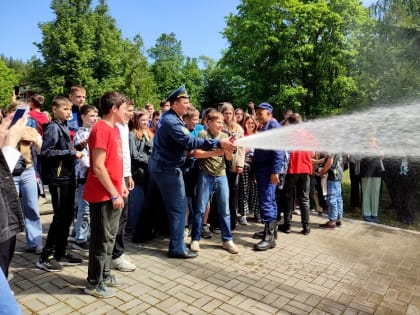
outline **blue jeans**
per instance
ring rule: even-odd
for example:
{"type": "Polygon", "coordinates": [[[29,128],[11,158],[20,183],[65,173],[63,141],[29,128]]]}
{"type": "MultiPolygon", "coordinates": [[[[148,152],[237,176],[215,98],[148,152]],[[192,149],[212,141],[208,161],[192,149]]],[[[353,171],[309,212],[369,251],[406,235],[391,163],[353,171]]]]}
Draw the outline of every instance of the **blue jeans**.
{"type": "Polygon", "coordinates": [[[328,194],[327,198],[328,202],[328,216],[329,220],[336,221],[334,220],[341,219],[343,216],[343,209],[342,190],[341,181],[332,181],[328,180],[327,183],[327,190],[328,194]]]}
{"type": "Polygon", "coordinates": [[[13,295],[8,282],[2,270],[0,270],[0,297],[1,295],[0,304],[1,313],[4,314],[13,314],[17,315],[22,314],[22,313],[18,304],[16,301],[15,297],[13,295]]]}
{"type": "Polygon", "coordinates": [[[21,194],[21,202],[24,216],[25,226],[26,242],[28,247],[34,248],[38,246],[42,246],[42,225],[40,219],[38,200],[38,190],[34,167],[31,167],[24,170],[20,176],[15,176],[14,180],[17,192],[21,194]]]}
{"type": "Polygon", "coordinates": [[[160,193],[166,210],[169,223],[170,236],[169,251],[170,254],[175,255],[183,254],[187,249],[184,239],[184,231],[186,212],[186,197],[184,181],[181,169],[176,167],[166,168],[158,166],[156,161],[152,159],[149,163],[150,180],[158,189],[160,193]]]}
{"type": "Polygon", "coordinates": [[[213,202],[216,202],[220,220],[221,234],[222,240],[225,241],[232,240],[232,236],[230,226],[229,190],[227,176],[212,176],[200,170],[196,186],[196,203],[193,209],[194,212],[191,236],[192,240],[200,240],[203,217],[208,203],[213,192],[214,192],[214,197],[213,202]]]}
{"type": "Polygon", "coordinates": [[[145,187],[143,185],[135,184],[135,185],[132,191],[130,191],[128,198],[128,224],[133,230],[137,227],[136,226],[140,213],[145,210],[144,209],[145,191],[144,193],[145,187]]]}
{"type": "Polygon", "coordinates": [[[83,195],[85,184],[78,184],[77,195],[78,207],[77,214],[77,218],[74,229],[76,234],[75,241],[79,243],[87,241],[90,230],[89,203],[83,199],[83,195]]]}

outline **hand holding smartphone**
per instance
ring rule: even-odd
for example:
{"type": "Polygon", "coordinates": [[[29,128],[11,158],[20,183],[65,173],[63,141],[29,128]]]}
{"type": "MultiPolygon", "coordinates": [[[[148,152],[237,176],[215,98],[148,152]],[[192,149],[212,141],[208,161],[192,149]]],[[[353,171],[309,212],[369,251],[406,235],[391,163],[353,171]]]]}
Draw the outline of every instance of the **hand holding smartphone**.
{"type": "Polygon", "coordinates": [[[29,110],[29,106],[25,105],[20,105],[22,106],[18,106],[17,109],[13,115],[12,121],[10,123],[9,128],[13,126],[19,119],[23,117],[27,114],[29,110]]]}

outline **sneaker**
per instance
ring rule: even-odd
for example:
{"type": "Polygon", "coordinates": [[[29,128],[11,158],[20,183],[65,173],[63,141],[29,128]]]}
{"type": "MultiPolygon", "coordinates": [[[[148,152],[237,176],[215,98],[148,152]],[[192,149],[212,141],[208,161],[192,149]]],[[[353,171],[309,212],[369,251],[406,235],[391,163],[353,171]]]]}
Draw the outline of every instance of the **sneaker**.
{"type": "Polygon", "coordinates": [[[228,240],[230,241],[224,241],[222,247],[230,253],[233,254],[238,254],[239,252],[238,248],[237,247],[232,240],[228,240]]]}
{"type": "Polygon", "coordinates": [[[63,267],[58,261],[57,262],[53,256],[49,256],[48,258],[44,260],[42,259],[39,260],[36,264],[37,267],[46,271],[51,272],[58,272],[62,270],[63,268],[63,267]]]}
{"type": "Polygon", "coordinates": [[[247,220],[246,216],[242,216],[238,219],[240,220],[238,221],[240,225],[249,225],[248,221],[247,220]]]}
{"type": "Polygon", "coordinates": [[[214,228],[210,228],[210,231],[215,234],[221,234],[221,232],[220,228],[216,227],[214,228]]]}
{"type": "Polygon", "coordinates": [[[211,233],[209,224],[204,224],[202,228],[201,237],[205,239],[211,239],[213,236],[212,231],[211,233]]]}
{"type": "Polygon", "coordinates": [[[327,222],[323,224],[319,224],[319,227],[325,229],[335,229],[336,227],[336,221],[332,221],[331,220],[327,221],[327,222]]]}
{"type": "Polygon", "coordinates": [[[191,229],[187,226],[185,226],[184,229],[184,238],[186,238],[190,236],[191,236],[191,229]]]}
{"type": "Polygon", "coordinates": [[[364,221],[369,222],[373,221],[371,220],[371,216],[364,216],[364,221]]]}
{"type": "Polygon", "coordinates": [[[372,222],[377,223],[379,224],[380,222],[378,216],[372,216],[371,218],[372,222]]]}
{"type": "Polygon", "coordinates": [[[79,265],[82,263],[82,259],[77,257],[75,257],[69,253],[66,253],[64,256],[57,260],[61,265],[66,266],[70,266],[79,265]]]}
{"type": "Polygon", "coordinates": [[[41,254],[43,250],[43,246],[41,245],[37,245],[39,246],[33,247],[25,246],[24,248],[24,252],[30,253],[41,254]]]}
{"type": "Polygon", "coordinates": [[[114,275],[109,275],[108,277],[104,279],[103,283],[108,287],[116,287],[123,286],[125,284],[124,281],[121,280],[116,278],[114,275]]]}
{"type": "Polygon", "coordinates": [[[14,276],[15,275],[11,272],[9,272],[7,277],[7,281],[10,282],[12,279],[13,281],[14,276]]]}
{"type": "Polygon", "coordinates": [[[122,256],[119,257],[111,260],[111,267],[114,269],[124,272],[131,272],[135,270],[136,268],[136,266],[127,259],[122,256]]]}
{"type": "MultiPolygon", "coordinates": [[[[69,237],[68,238],[69,241],[75,241],[76,237],[76,231],[73,229],[69,237]]],[[[77,213],[77,209],[76,208],[75,213],[77,213]]]]}
{"type": "Polygon", "coordinates": [[[336,222],[336,226],[339,227],[342,225],[342,221],[339,219],[337,219],[336,222]]]}
{"type": "Polygon", "coordinates": [[[105,284],[101,283],[97,285],[96,286],[89,283],[88,282],[84,290],[85,293],[99,298],[110,298],[114,296],[115,295],[114,291],[110,288],[108,288],[105,284]]]}
{"type": "Polygon", "coordinates": [[[42,254],[43,250],[43,246],[41,245],[39,245],[35,248],[34,253],[37,254],[42,254]]]}
{"type": "Polygon", "coordinates": [[[200,250],[199,241],[195,240],[191,242],[190,246],[190,250],[193,252],[199,252],[200,250]]]}
{"type": "Polygon", "coordinates": [[[72,247],[73,249],[87,251],[89,250],[90,245],[89,241],[85,241],[81,242],[73,242],[72,247]]]}

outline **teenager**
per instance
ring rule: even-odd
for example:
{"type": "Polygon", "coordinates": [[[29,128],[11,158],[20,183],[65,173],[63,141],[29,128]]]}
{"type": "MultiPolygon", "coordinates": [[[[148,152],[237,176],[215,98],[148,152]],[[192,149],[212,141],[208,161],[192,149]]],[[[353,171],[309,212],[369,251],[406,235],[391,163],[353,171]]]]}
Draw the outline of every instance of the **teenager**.
{"type": "Polygon", "coordinates": [[[80,112],[83,124],[76,132],[74,140],[74,145],[77,147],[81,147],[84,154],[83,158],[79,159],[76,164],[77,195],[78,206],[77,211],[77,219],[75,225],[75,236],[72,248],[80,250],[89,250],[89,244],[88,237],[90,230],[89,207],[88,202],[82,198],[90,164],[89,159],[89,149],[87,144],[89,135],[92,128],[98,120],[98,109],[92,105],[83,105],[80,110],[80,112]]]}
{"type": "Polygon", "coordinates": [[[65,97],[58,96],[53,99],[52,105],[53,119],[47,126],[43,135],[43,142],[41,150],[42,170],[44,183],[48,183],[54,215],[48,233],[46,243],[40,258],[36,265],[41,269],[52,272],[62,270],[62,265],[74,265],[81,264],[82,260],[72,255],[66,251],[68,241],[69,229],[74,217],[75,181],[75,160],[83,157],[83,153],[74,149],[71,142],[69,131],[66,124],[71,115],[71,102],[65,97]]]}
{"type": "Polygon", "coordinates": [[[124,205],[124,198],[128,197],[128,191],[123,178],[123,159],[122,144],[119,129],[115,123],[123,123],[127,114],[127,104],[124,96],[116,92],[107,92],[100,99],[101,110],[104,116],[92,129],[88,142],[90,155],[90,166],[83,197],[89,203],[90,209],[91,233],[89,255],[88,274],[85,293],[102,298],[109,298],[115,295],[110,287],[121,286],[123,282],[111,275],[111,259],[119,224],[120,215],[124,205]]]}
{"type": "MultiPolygon", "coordinates": [[[[232,160],[232,152],[221,149],[206,151],[199,149],[195,149],[193,155],[195,158],[199,159],[200,170],[196,187],[196,204],[193,208],[194,213],[191,237],[192,241],[190,247],[191,251],[196,252],[200,251],[199,243],[203,218],[208,202],[213,194],[213,202],[217,203],[217,209],[219,214],[221,231],[222,243],[223,248],[232,254],[237,254],[239,251],[232,239],[229,203],[229,189],[228,180],[226,174],[226,164],[225,160],[232,160]]],[[[219,112],[214,111],[207,115],[208,130],[204,130],[199,133],[199,138],[210,139],[218,139],[220,140],[228,138],[228,135],[222,131],[223,127],[223,115],[219,112]]]]}

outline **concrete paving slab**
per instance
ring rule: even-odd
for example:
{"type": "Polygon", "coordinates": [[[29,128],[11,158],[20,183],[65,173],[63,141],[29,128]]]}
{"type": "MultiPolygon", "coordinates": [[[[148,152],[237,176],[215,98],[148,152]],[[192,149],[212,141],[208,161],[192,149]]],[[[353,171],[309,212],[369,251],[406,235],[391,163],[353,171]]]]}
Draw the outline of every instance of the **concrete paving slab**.
{"type": "MultiPolygon", "coordinates": [[[[81,266],[67,267],[60,273],[48,273],[36,268],[37,255],[23,252],[24,234],[19,234],[15,255],[10,270],[14,275],[11,286],[24,314],[258,314],[420,314],[420,233],[356,220],[345,219],[342,227],[332,230],[318,229],[318,223],[324,223],[327,218],[311,215],[312,229],[310,236],[302,235],[298,216],[294,216],[292,232],[288,234],[279,233],[276,248],[262,252],[256,252],[251,248],[257,241],[252,238],[254,232],[261,229],[262,224],[252,223],[247,226],[240,226],[232,233],[241,252],[233,256],[221,248],[221,241],[218,237],[200,242],[201,251],[198,258],[191,260],[169,259],[166,255],[168,241],[167,237],[159,237],[143,245],[132,244],[127,237],[127,254],[137,267],[134,272],[126,273],[115,271],[115,275],[124,279],[127,285],[117,289],[114,298],[101,300],[83,293],[87,271],[87,254],[79,251],[73,251],[85,260],[81,266]]],[[[42,204],[42,219],[45,235],[52,218],[50,205],[47,199],[42,204]]]]}

